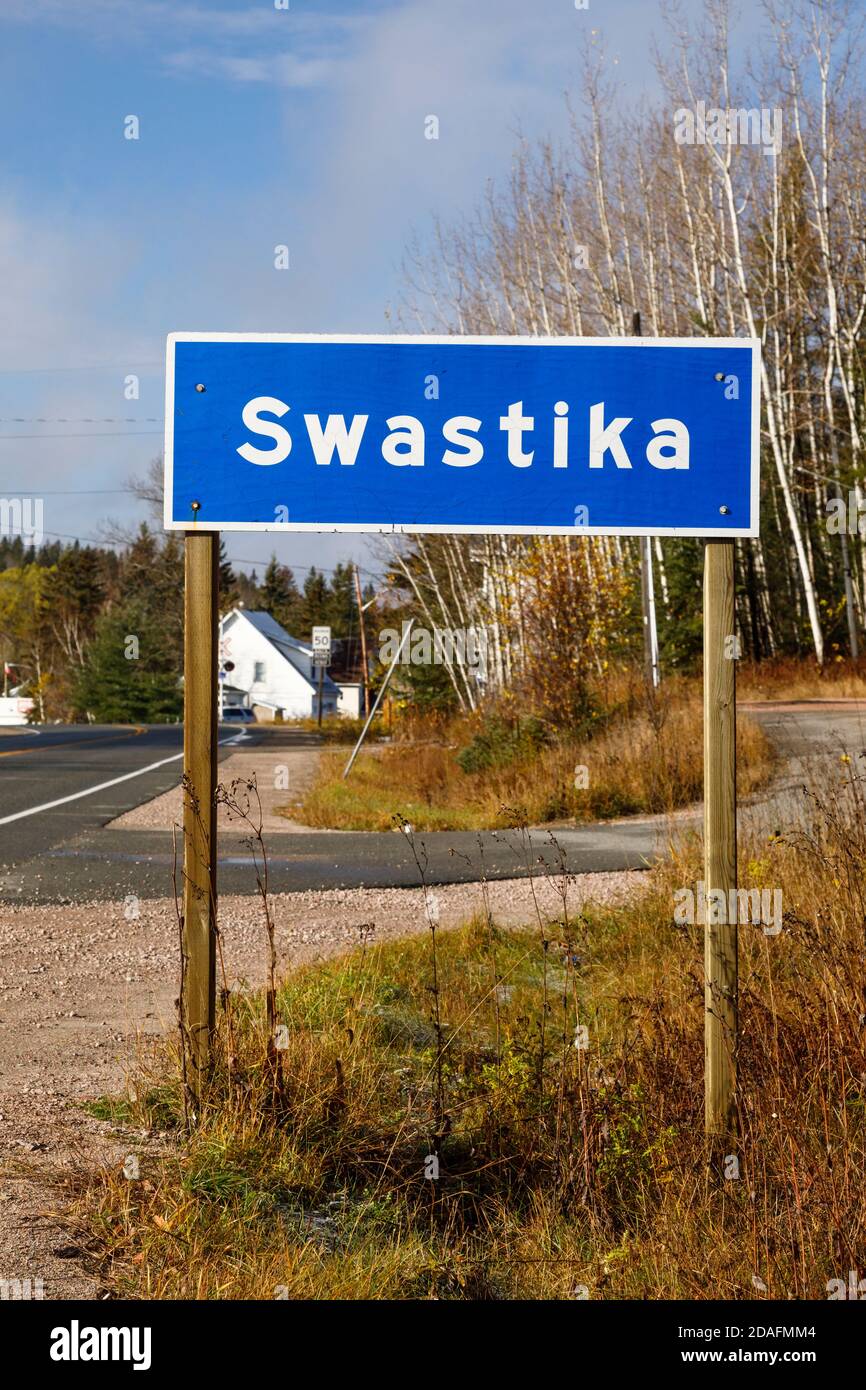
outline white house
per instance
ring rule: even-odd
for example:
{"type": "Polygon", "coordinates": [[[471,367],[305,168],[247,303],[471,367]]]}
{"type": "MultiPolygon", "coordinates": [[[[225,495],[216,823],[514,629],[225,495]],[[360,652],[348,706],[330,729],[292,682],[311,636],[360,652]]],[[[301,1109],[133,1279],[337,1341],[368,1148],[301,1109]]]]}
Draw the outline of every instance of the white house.
{"type": "Polygon", "coordinates": [[[340,682],[338,684],[338,713],[347,718],[357,719],[361,717],[363,709],[363,688],[360,682],[340,682]]]}
{"type": "MultiPolygon", "coordinates": [[[[293,638],[268,613],[235,608],[220,622],[220,677],[223,707],[242,707],[251,709],[261,721],[310,717],[317,716],[319,671],[312,667],[312,647],[293,638]]],[[[337,714],[339,689],[325,672],[322,687],[322,716],[337,714]]]]}

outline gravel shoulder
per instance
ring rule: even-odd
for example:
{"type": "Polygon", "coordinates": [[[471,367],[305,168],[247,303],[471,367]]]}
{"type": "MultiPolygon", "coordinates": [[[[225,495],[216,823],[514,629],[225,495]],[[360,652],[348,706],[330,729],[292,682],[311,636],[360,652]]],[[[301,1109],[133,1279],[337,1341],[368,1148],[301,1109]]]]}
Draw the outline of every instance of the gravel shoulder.
{"type": "MultiPolygon", "coordinates": [[[[318,748],[264,747],[233,752],[219,763],[219,781],[226,786],[236,779],[246,782],[254,778],[261,802],[264,831],[308,833],[312,828],[290,819],[276,810],[278,806],[291,806],[301,801],[315,774],[320,754],[318,748]]],[[[140,805],[109,822],[109,829],[171,829],[173,825],[181,825],[183,817],[183,796],[179,772],[177,786],[157,797],[140,805]]],[[[233,828],[225,807],[221,806],[218,813],[218,829],[228,830],[233,828]]]]}
{"type": "MultiPolygon", "coordinates": [[[[107,901],[70,906],[0,907],[0,1280],[42,1280],[42,1295],[49,1299],[99,1299],[101,1290],[87,1274],[75,1238],[58,1218],[73,1188],[98,1166],[117,1164],[160,1143],[159,1135],[123,1132],[90,1116],[83,1102],[122,1092],[129,1074],[152,1040],[174,1028],[178,970],[177,925],[173,900],[164,897],[129,905],[107,901]]],[[[273,904],[280,969],[341,954],[358,944],[360,925],[375,924],[374,942],[427,930],[420,889],[337,889],[274,895],[273,904]]],[[[266,954],[260,910],[254,897],[224,896],[219,907],[228,985],[255,987],[263,982],[266,954]]],[[[488,884],[490,908],[501,926],[520,925],[535,920],[533,889],[541,912],[554,917],[562,906],[552,880],[499,880],[488,884]]],[[[570,907],[623,901],[641,890],[647,877],[639,871],[581,875],[570,890],[570,907]]],[[[442,927],[455,926],[483,907],[480,884],[455,884],[435,888],[442,927]]]]}

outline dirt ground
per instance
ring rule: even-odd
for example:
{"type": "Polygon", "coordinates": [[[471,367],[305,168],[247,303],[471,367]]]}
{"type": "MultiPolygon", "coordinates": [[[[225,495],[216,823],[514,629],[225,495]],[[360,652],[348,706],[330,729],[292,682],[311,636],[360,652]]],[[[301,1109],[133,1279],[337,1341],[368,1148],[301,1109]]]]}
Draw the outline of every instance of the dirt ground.
{"type": "MultiPolygon", "coordinates": [[[[47,1299],[100,1298],[100,1288],[86,1273],[82,1251],[60,1215],[69,1202],[70,1187],[100,1165],[123,1164],[126,1157],[160,1145],[160,1135],[120,1131],[84,1110],[85,1101],[123,1092],[140,1048],[174,1026],[178,971],[177,923],[172,899],[141,901],[137,916],[125,916],[123,902],[103,902],[60,907],[0,907],[0,1280],[41,1280],[40,1294],[47,1299]]],[[[361,924],[375,923],[374,941],[427,930],[420,889],[356,889],[276,895],[273,904],[281,969],[343,952],[357,944],[361,924]]],[[[262,983],[266,943],[257,902],[249,897],[223,897],[219,908],[228,984],[262,983]]],[[[639,872],[582,875],[575,883],[572,904],[618,901],[640,890],[645,877],[639,872]]],[[[531,884],[525,879],[490,883],[491,909],[502,926],[535,921],[531,884]]],[[[437,886],[441,926],[456,925],[482,907],[479,885],[437,886]]],[[[552,884],[535,880],[540,910],[553,916],[562,909],[552,884]]],[[[161,825],[175,793],[168,793],[159,812],[161,825]]],[[[156,802],[130,815],[155,814],[156,802]]]]}

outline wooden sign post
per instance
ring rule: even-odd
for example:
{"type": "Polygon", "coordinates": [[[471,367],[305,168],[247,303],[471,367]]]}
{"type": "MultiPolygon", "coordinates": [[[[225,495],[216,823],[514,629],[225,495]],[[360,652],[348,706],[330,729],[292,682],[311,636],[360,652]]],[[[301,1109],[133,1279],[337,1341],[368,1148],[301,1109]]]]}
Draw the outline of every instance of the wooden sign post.
{"type": "Polygon", "coordinates": [[[731,1139],[736,1129],[736,1080],[738,1024],[738,981],[736,896],[737,876],[736,742],[735,673],[736,669],[734,541],[705,542],[704,591],[704,832],[706,911],[705,940],[705,1122],[707,1135],[718,1141],[731,1139]],[[724,894],[724,912],[712,896],[713,889],[724,894]]]}
{"type": "Polygon", "coordinates": [[[202,531],[185,534],[184,727],[184,767],[183,970],[182,1007],[189,1089],[196,1104],[200,1103],[211,1060],[211,1045],[215,1019],[216,939],[217,886],[216,869],[217,702],[219,533],[202,531]]]}

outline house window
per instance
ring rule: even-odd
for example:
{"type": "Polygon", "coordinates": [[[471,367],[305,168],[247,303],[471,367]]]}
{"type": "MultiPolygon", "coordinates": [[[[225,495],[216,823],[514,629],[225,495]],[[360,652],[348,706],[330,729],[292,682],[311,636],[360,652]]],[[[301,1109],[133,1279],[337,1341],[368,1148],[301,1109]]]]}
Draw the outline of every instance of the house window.
{"type": "Polygon", "coordinates": [[[254,664],[253,683],[262,683],[265,679],[265,662],[256,661],[254,664]]]}

